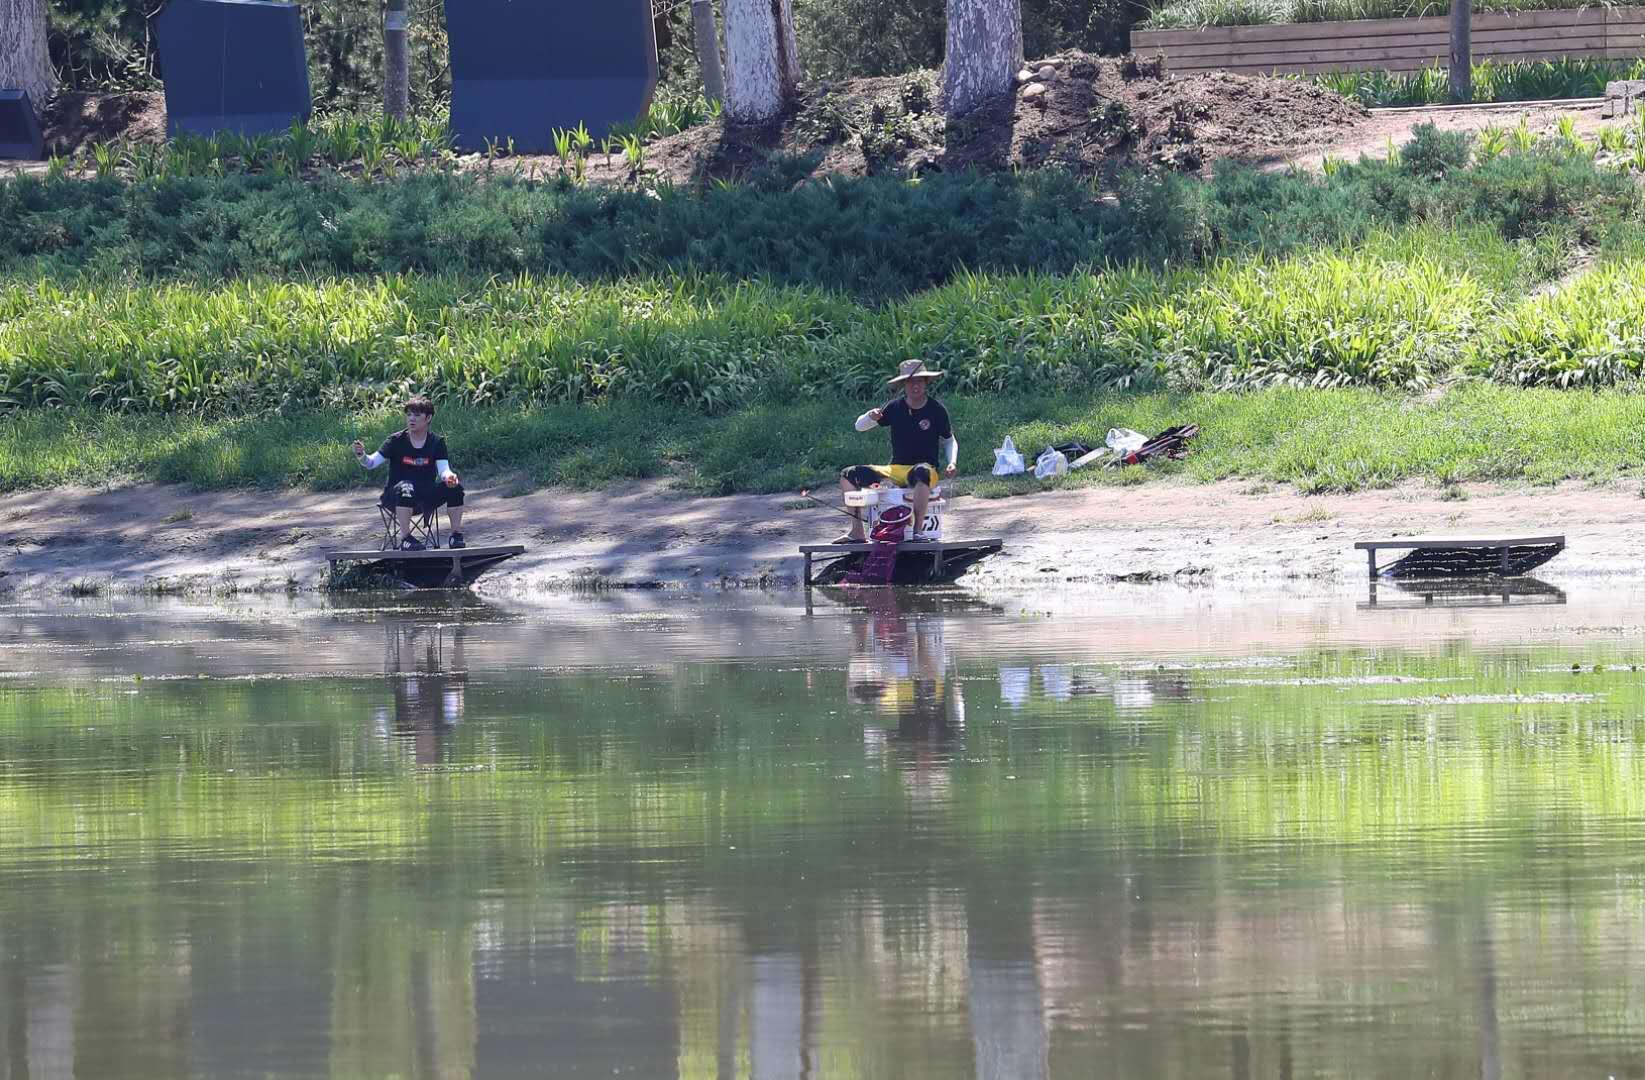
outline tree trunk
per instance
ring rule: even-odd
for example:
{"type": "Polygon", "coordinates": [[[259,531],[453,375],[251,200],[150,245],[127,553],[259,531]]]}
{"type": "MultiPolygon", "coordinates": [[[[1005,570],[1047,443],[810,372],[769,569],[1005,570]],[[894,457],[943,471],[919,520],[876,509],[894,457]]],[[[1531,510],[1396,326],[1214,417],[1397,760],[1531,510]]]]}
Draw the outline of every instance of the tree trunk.
{"type": "Polygon", "coordinates": [[[384,25],[384,75],[383,86],[385,115],[398,120],[406,119],[409,109],[409,71],[408,38],[409,16],[407,0],[388,0],[384,25]]]}
{"type": "Polygon", "coordinates": [[[1451,102],[1459,104],[1471,101],[1471,0],[1451,0],[1449,89],[1451,102]]]}
{"type": "Polygon", "coordinates": [[[725,112],[729,120],[745,123],[764,122],[778,116],[795,93],[799,82],[799,66],[791,0],[724,0],[726,48],[726,85],[725,112]]]}
{"type": "Polygon", "coordinates": [[[701,67],[706,97],[710,100],[724,101],[725,89],[718,34],[711,0],[691,0],[696,52],[701,67]]]}
{"type": "Polygon", "coordinates": [[[47,0],[0,0],[0,88],[26,90],[37,114],[43,111],[56,85],[55,73],[50,62],[47,41],[47,0]]]}
{"type": "Polygon", "coordinates": [[[944,109],[948,116],[959,116],[1012,92],[1015,74],[1024,62],[1021,0],[947,0],[947,28],[943,81],[944,109]]]}

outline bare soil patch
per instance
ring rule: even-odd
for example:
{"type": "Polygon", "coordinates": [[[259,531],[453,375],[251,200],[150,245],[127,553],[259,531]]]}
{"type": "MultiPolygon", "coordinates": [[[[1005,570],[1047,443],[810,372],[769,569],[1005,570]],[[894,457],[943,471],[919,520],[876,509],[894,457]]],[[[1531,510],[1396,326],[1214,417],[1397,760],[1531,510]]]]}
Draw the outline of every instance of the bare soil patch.
{"type": "Polygon", "coordinates": [[[1360,122],[1330,139],[1287,156],[1285,164],[1320,172],[1325,157],[1352,162],[1363,156],[1385,158],[1390,146],[1399,147],[1411,139],[1415,127],[1429,123],[1444,131],[1480,132],[1489,127],[1511,129],[1523,123],[1539,136],[1556,132],[1562,117],[1571,117],[1575,133],[1587,138],[1608,123],[1622,123],[1603,118],[1603,101],[1585,99],[1553,103],[1507,103],[1488,106],[1436,107],[1421,109],[1387,109],[1368,112],[1360,122]]]}
{"type": "Polygon", "coordinates": [[[46,154],[67,158],[96,143],[117,140],[146,143],[159,143],[165,141],[167,120],[163,92],[130,92],[126,93],[62,93],[55,96],[45,111],[42,130],[46,154]]]}
{"type": "MultiPolygon", "coordinates": [[[[950,121],[941,114],[936,71],[806,86],[795,108],[771,125],[747,128],[713,122],[656,141],[647,150],[647,170],[677,183],[752,176],[781,156],[798,175],[918,174],[971,168],[995,170],[1057,166],[1083,174],[1101,174],[1126,165],[1149,165],[1196,172],[1221,159],[1279,160],[1296,148],[1337,141],[1367,118],[1366,109],[1322,87],[1297,80],[1212,73],[1179,78],[1166,73],[1159,61],[1097,57],[1072,51],[1028,64],[1015,93],[998,104],[950,121]]],[[[600,179],[623,179],[628,168],[620,160],[613,169],[598,155],[591,173],[600,179]]]]}

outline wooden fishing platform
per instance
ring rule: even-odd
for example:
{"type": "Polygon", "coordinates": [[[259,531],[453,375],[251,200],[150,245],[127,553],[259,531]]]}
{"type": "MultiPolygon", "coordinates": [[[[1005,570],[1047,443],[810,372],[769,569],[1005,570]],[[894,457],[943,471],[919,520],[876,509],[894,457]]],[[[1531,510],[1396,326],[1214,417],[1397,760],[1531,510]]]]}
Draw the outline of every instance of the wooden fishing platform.
{"type": "Polygon", "coordinates": [[[1408,554],[1381,570],[1380,576],[1400,578],[1435,577],[1510,577],[1524,574],[1550,560],[1565,548],[1566,541],[1563,535],[1483,538],[1405,537],[1356,542],[1354,547],[1367,553],[1369,578],[1374,581],[1379,577],[1378,552],[1384,550],[1407,550],[1408,554]]]}
{"type": "MultiPolygon", "coordinates": [[[[912,541],[899,544],[892,584],[931,584],[951,582],[980,560],[1001,550],[1004,542],[1000,537],[963,541],[912,541]]],[[[846,574],[859,567],[873,547],[872,543],[802,545],[799,550],[805,561],[804,582],[806,586],[840,583],[846,574]],[[822,563],[814,573],[814,561],[822,563]]]]}
{"type": "Polygon", "coordinates": [[[455,588],[469,585],[486,571],[513,557],[524,553],[526,549],[521,545],[431,549],[420,551],[376,550],[347,550],[325,552],[333,576],[340,563],[355,562],[367,564],[365,569],[391,575],[419,588],[455,588]]]}

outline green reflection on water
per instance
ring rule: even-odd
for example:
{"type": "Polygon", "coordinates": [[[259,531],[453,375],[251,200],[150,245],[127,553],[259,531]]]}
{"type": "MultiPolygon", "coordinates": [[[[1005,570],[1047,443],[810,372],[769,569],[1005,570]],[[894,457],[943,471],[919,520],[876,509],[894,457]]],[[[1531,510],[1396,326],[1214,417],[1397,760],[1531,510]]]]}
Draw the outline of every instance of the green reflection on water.
{"type": "Polygon", "coordinates": [[[0,800],[9,846],[78,861],[105,848],[128,855],[176,843],[224,853],[415,857],[451,838],[441,829],[481,829],[481,847],[517,856],[613,844],[637,846],[711,843],[732,822],[746,845],[784,844],[797,821],[826,842],[870,818],[879,829],[906,830],[921,804],[922,759],[940,759],[943,831],[973,846],[1101,828],[1116,844],[1157,844],[1161,833],[1208,833],[1227,840],[1290,838],[1328,843],[1389,839],[1401,846],[1460,842],[1451,825],[1540,826],[1552,819],[1639,817],[1645,802],[1637,774],[1645,732],[1640,678],[1624,665],[1572,673],[1568,652],[1549,650],[1508,658],[1315,655],[1283,670],[1069,665],[1069,700],[1033,696],[1015,711],[998,703],[998,664],[944,672],[969,714],[942,732],[940,715],[899,741],[893,715],[890,753],[868,741],[897,703],[852,701],[840,670],[763,670],[743,665],[691,665],[640,675],[492,676],[482,686],[484,716],[448,725],[439,710],[468,705],[476,691],[463,674],[416,674],[383,680],[171,681],[12,690],[0,697],[0,800]],[[1146,708],[1116,708],[1114,685],[1149,695],[1146,708]]]}
{"type": "Polygon", "coordinates": [[[34,681],[0,690],[0,971],[13,1019],[3,1048],[13,1061],[51,1061],[48,1016],[80,1016],[67,1056],[82,1071],[149,1075],[220,1074],[228,1062],[267,1072],[440,1076],[532,1072],[552,1054],[556,1072],[758,1076],[1031,1075],[1086,1072],[1093,1054],[1128,1075],[1327,1073],[1478,1075],[1490,1059],[1596,1066],[1645,1021],[1631,961],[1642,892],[1632,832],[1642,814],[1640,681],[1623,648],[1318,652],[1272,664],[1061,662],[1001,655],[953,660],[954,620],[935,617],[853,624],[848,656],[809,663],[673,663],[653,670],[473,673],[455,659],[374,678],[34,681]],[[1517,1049],[1500,1028],[1541,1034],[1517,1049]]]}

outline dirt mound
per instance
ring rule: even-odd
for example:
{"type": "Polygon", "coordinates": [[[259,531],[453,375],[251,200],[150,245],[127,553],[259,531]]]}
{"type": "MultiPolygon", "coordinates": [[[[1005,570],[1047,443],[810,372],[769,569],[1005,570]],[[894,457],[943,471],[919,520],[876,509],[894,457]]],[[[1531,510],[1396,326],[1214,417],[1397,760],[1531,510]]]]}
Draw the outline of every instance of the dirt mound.
{"type": "MultiPolygon", "coordinates": [[[[1016,92],[996,105],[950,121],[941,112],[937,71],[805,86],[795,108],[771,125],[754,128],[712,122],[652,142],[645,148],[644,173],[682,183],[751,178],[774,168],[790,181],[823,174],[923,173],[970,168],[997,170],[1059,166],[1085,174],[1107,174],[1119,167],[1139,164],[1199,173],[1219,159],[1275,162],[1295,159],[1301,151],[1333,146],[1366,121],[1367,110],[1318,85],[1294,79],[1211,73],[1176,78],[1157,59],[1099,58],[1073,51],[1032,63],[1020,73],[1016,92]]],[[[60,94],[47,110],[44,133],[48,152],[68,157],[98,141],[161,142],[167,127],[163,93],[60,94]]],[[[589,180],[627,182],[634,172],[621,153],[594,153],[586,163],[589,180]]],[[[522,157],[518,167],[540,176],[555,175],[562,165],[554,157],[522,157]]],[[[490,163],[472,159],[460,167],[491,169],[490,163]]]]}
{"type": "Polygon", "coordinates": [[[1218,159],[1279,160],[1292,148],[1327,143],[1365,120],[1366,109],[1322,87],[1299,80],[1214,73],[1178,78],[1166,73],[1161,63],[1132,57],[1099,58],[1073,51],[1030,64],[1020,75],[1016,94],[996,105],[948,123],[940,112],[936,71],[805,87],[797,107],[772,126],[750,129],[712,123],[658,141],[648,148],[647,167],[678,182],[745,175],[765,167],[775,153],[799,160],[810,174],[918,173],[962,168],[1005,169],[1057,165],[1085,173],[1102,173],[1121,165],[1147,164],[1197,172],[1218,159]]]}
{"type": "Polygon", "coordinates": [[[48,155],[55,154],[65,158],[94,143],[117,139],[149,143],[164,142],[166,131],[166,113],[163,92],[131,92],[127,93],[63,93],[56,96],[45,111],[43,130],[45,148],[48,155]]]}

